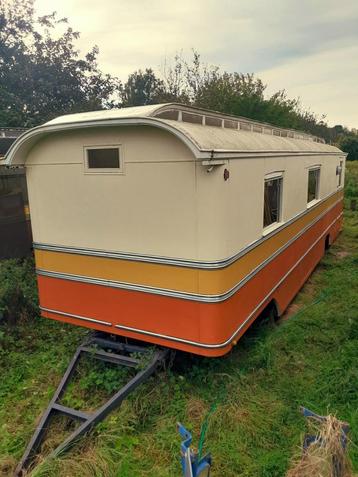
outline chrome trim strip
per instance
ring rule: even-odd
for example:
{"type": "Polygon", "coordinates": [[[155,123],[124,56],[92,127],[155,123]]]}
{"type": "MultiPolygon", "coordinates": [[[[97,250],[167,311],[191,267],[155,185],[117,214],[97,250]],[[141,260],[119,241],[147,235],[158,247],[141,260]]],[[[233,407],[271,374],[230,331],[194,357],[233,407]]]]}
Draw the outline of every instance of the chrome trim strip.
{"type": "MultiPolygon", "coordinates": [[[[135,285],[130,283],[111,281],[112,280],[99,279],[83,276],[66,274],[48,271],[40,269],[36,269],[37,275],[66,280],[108,287],[140,292],[148,293],[170,297],[200,301],[207,301],[204,295],[202,296],[190,293],[182,292],[177,292],[173,290],[152,287],[143,285],[135,285]]],[[[208,300],[211,301],[209,296],[208,300]]]]}
{"type": "MultiPolygon", "coordinates": [[[[243,255],[278,233],[291,224],[317,207],[332,196],[338,192],[336,191],[323,198],[316,204],[296,215],[283,224],[266,235],[248,245],[235,254],[225,259],[214,261],[199,261],[151,255],[142,255],[133,253],[117,252],[94,249],[88,249],[77,247],[54,245],[46,244],[35,242],[33,244],[34,249],[90,256],[125,260],[177,266],[183,267],[194,268],[211,269],[224,268],[230,265],[243,255]]],[[[344,199],[340,198],[320,215],[320,217],[344,199]]]]}
{"type": "MultiPolygon", "coordinates": [[[[171,289],[159,288],[143,285],[138,285],[126,282],[119,282],[110,280],[95,278],[79,275],[67,274],[58,272],[54,272],[41,269],[35,269],[38,275],[84,283],[123,289],[133,291],[148,293],[175,298],[202,302],[207,303],[216,303],[224,301],[230,298],[252,278],[268,264],[293,243],[327,213],[328,209],[303,229],[295,236],[287,242],[273,254],[261,263],[234,286],[226,292],[219,294],[210,295],[176,291],[171,289]]],[[[341,213],[329,226],[330,228],[342,215],[341,213]]]]}
{"type": "MultiPolygon", "coordinates": [[[[85,120],[78,122],[73,122],[53,124],[50,122],[33,128],[21,135],[12,145],[5,156],[5,165],[19,165],[19,162],[15,162],[16,155],[27,142],[32,146],[39,140],[46,135],[55,132],[62,132],[70,130],[78,130],[87,128],[121,126],[141,125],[157,127],[165,130],[173,134],[181,140],[190,149],[195,159],[200,159],[203,157],[210,157],[207,152],[201,150],[200,146],[191,136],[184,132],[176,126],[154,117],[138,117],[107,118],[92,120],[85,120]]],[[[337,151],[321,151],[324,152],[343,155],[337,151]]],[[[22,166],[25,162],[21,162],[22,166]]]]}
{"type": "MultiPolygon", "coordinates": [[[[115,328],[122,329],[122,330],[159,338],[203,348],[210,349],[219,349],[227,346],[233,341],[235,337],[249,321],[251,321],[256,313],[265,303],[268,299],[293,271],[324,236],[330,228],[342,215],[341,213],[325,230],[318,238],[293,266],[288,271],[261,301],[244,321],[225,342],[214,344],[207,344],[166,335],[135,328],[122,325],[114,325],[115,328]]],[[[102,322],[94,319],[62,312],[41,307],[40,308],[41,310],[50,312],[56,314],[80,319],[92,322],[96,322],[113,326],[110,322],[102,322]]]]}
{"type": "Polygon", "coordinates": [[[109,322],[98,320],[91,318],[86,317],[63,312],[56,310],[51,309],[40,306],[40,310],[43,311],[63,316],[66,316],[74,318],[81,320],[87,321],[99,324],[106,326],[113,326],[113,324],[109,322]]]}
{"type": "Polygon", "coordinates": [[[233,334],[224,342],[217,344],[206,344],[189,340],[178,338],[172,336],[155,333],[121,325],[114,325],[116,328],[137,333],[169,340],[208,349],[215,349],[222,348],[228,345],[233,341],[235,337],[249,321],[251,321],[256,313],[265,303],[268,299],[285,280],[324,236],[330,228],[343,214],[342,214],[333,221],[319,237],[293,266],[289,270],[270,291],[261,302],[257,305],[244,322],[240,324],[233,334]]]}

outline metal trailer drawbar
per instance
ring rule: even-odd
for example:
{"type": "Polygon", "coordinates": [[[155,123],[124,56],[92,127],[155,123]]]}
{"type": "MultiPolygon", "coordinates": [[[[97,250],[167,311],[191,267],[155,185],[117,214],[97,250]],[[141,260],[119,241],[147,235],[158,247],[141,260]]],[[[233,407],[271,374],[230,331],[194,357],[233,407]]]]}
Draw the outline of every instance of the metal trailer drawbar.
{"type": "Polygon", "coordinates": [[[26,471],[30,468],[44,440],[50,425],[50,419],[56,414],[63,415],[80,422],[77,427],[56,449],[52,451],[49,457],[54,457],[58,456],[68,449],[81,437],[106,418],[109,413],[120,406],[124,399],[164,364],[172,351],[165,348],[151,348],[120,342],[117,337],[113,337],[104,333],[96,333],[82,343],[77,349],[59,385],[41,419],[26,449],[24,454],[15,471],[15,477],[20,477],[26,475],[26,471]],[[81,357],[88,355],[96,359],[117,365],[137,369],[137,374],[122,387],[116,391],[112,397],[94,412],[85,412],[62,405],[60,402],[73,376],[81,357]]]}

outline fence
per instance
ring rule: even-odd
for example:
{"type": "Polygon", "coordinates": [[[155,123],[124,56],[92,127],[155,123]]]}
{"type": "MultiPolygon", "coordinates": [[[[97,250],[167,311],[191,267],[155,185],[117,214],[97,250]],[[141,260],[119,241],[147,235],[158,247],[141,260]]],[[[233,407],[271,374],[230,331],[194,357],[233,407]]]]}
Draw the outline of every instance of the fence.
{"type": "Polygon", "coordinates": [[[0,166],[0,259],[9,258],[21,258],[31,254],[32,243],[32,239],[30,219],[28,211],[28,199],[25,173],[23,169],[10,169],[0,166]]]}

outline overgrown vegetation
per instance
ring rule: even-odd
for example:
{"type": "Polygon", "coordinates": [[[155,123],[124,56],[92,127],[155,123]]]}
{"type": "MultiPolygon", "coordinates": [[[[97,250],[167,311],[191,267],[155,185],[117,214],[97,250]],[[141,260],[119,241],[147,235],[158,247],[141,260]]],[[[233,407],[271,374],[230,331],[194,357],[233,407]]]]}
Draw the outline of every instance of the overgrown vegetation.
{"type": "Polygon", "coordinates": [[[347,200],[354,199],[358,199],[358,163],[348,163],[348,166],[346,170],[345,187],[345,196],[347,200]]]}
{"type": "Polygon", "coordinates": [[[325,477],[339,476],[340,477],[353,477],[351,466],[345,447],[343,437],[346,433],[346,424],[338,420],[335,416],[329,415],[322,421],[315,418],[309,418],[308,427],[310,436],[316,436],[315,440],[311,443],[299,459],[288,472],[286,477],[310,477],[314,476],[325,477]]]}
{"type": "Polygon", "coordinates": [[[348,153],[347,159],[353,161],[353,160],[358,161],[358,134],[345,130],[343,134],[339,135],[338,140],[338,144],[340,148],[344,151],[348,153]]]}
{"type": "Polygon", "coordinates": [[[28,259],[26,260],[8,260],[0,262],[0,323],[5,322],[12,325],[15,325],[32,318],[38,313],[38,303],[36,281],[34,274],[34,265],[33,260],[28,259]]]}
{"type": "MultiPolygon", "coordinates": [[[[215,409],[210,415],[203,449],[212,451],[214,463],[213,477],[283,477],[293,458],[299,458],[305,421],[297,409],[301,404],[320,414],[329,412],[351,424],[350,456],[355,471],[358,472],[358,369],[358,327],[357,318],[358,296],[358,212],[349,210],[350,199],[357,197],[358,163],[350,163],[347,172],[347,193],[344,230],[318,267],[278,326],[256,323],[228,356],[216,359],[206,359],[179,353],[172,369],[155,376],[134,394],[115,412],[69,452],[60,458],[50,461],[42,458],[30,477],[92,477],[159,477],[180,476],[179,439],[175,422],[180,421],[193,431],[197,444],[201,427],[213,403],[215,409]]],[[[37,419],[49,400],[77,345],[86,332],[79,328],[35,317],[16,326],[1,324],[0,353],[1,380],[0,389],[0,475],[9,476],[32,433],[37,419]]],[[[104,389],[102,370],[85,373],[83,385],[69,395],[67,403],[78,407],[93,405],[95,397],[102,400],[113,391],[119,377],[108,368],[108,389],[104,389]]],[[[68,431],[67,423],[60,420],[56,422],[43,449],[43,457],[68,431]]]]}

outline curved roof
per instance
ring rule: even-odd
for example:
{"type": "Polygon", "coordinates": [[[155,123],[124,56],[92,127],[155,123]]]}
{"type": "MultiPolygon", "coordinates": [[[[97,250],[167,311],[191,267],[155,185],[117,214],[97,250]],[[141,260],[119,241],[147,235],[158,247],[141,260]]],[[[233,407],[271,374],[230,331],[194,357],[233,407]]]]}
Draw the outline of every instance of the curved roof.
{"type": "Polygon", "coordinates": [[[205,159],[267,155],[344,154],[338,148],[325,144],[323,140],[304,133],[238,117],[231,116],[216,112],[174,103],[152,105],[72,114],[61,116],[26,132],[17,139],[9,150],[5,158],[5,165],[18,165],[26,163],[26,157],[31,148],[42,138],[54,132],[97,127],[129,125],[146,125],[163,129],[175,135],[187,145],[196,159],[205,159]]]}

